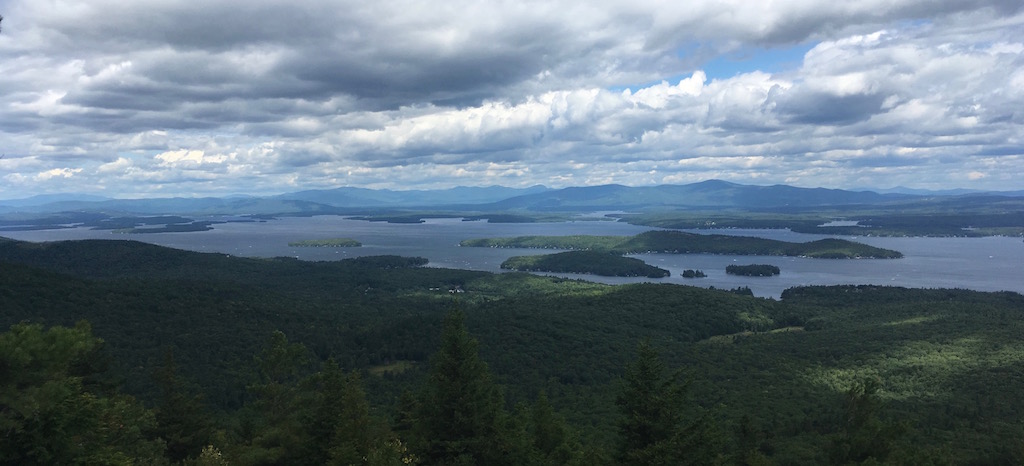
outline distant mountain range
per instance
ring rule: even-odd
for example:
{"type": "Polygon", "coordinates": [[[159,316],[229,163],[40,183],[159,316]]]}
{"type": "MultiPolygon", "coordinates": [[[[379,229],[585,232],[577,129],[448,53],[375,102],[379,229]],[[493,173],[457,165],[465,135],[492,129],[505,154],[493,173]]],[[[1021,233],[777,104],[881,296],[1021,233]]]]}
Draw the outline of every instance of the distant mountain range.
{"type": "Polygon", "coordinates": [[[345,187],[326,190],[313,190],[284,194],[273,197],[278,199],[307,201],[324,204],[336,207],[353,208],[382,207],[428,207],[489,204],[524,195],[537,194],[552,191],[548,188],[538,185],[522,189],[497,186],[483,187],[459,187],[442,190],[411,190],[407,191],[377,190],[345,187]]]}
{"type": "Polygon", "coordinates": [[[875,189],[867,188],[854,190],[859,191],[871,191],[883,194],[889,194],[893,193],[918,195],[925,196],[947,196],[970,195],[974,194],[985,195],[991,194],[1020,197],[1018,196],[1024,196],[1024,190],[1010,191],[991,191],[968,189],[958,188],[960,189],[933,190],[909,188],[901,186],[882,189],[875,189]]]}
{"type": "Polygon", "coordinates": [[[0,200],[0,206],[13,207],[32,207],[69,202],[81,201],[88,202],[98,202],[110,200],[108,197],[80,194],[47,194],[45,195],[38,195],[20,199],[4,200],[0,200]]]}
{"type": "Polygon", "coordinates": [[[802,188],[785,185],[762,186],[746,185],[717,180],[711,180],[692,184],[634,187],[611,185],[554,189],[538,186],[526,188],[490,187],[460,187],[442,190],[376,190],[346,187],[326,190],[310,190],[265,197],[118,199],[72,194],[38,196],[22,199],[0,201],[0,213],[101,212],[111,214],[155,215],[160,214],[205,215],[336,214],[356,214],[377,211],[422,210],[492,212],[526,211],[541,212],[570,212],[612,210],[731,209],[766,210],[790,209],[795,210],[825,207],[887,205],[920,201],[933,202],[937,199],[988,195],[1024,197],[1024,191],[993,193],[963,193],[955,191],[948,194],[860,191],[818,188],[802,188]]]}
{"type": "Polygon", "coordinates": [[[665,185],[645,187],[631,187],[616,185],[570,188],[520,196],[495,203],[492,207],[499,210],[525,209],[530,210],[572,210],[585,209],[608,210],[676,208],[739,208],[756,209],[786,207],[818,207],[823,206],[876,204],[909,199],[914,196],[897,194],[880,194],[868,191],[852,191],[818,188],[799,188],[785,185],[765,186],[744,185],[717,180],[684,185],[665,185]]]}

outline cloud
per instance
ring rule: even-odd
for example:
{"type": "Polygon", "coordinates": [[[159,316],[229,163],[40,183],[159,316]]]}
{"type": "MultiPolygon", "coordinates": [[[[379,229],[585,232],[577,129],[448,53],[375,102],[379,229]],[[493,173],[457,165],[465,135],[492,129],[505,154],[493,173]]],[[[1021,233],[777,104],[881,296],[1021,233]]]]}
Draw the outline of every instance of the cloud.
{"type": "Polygon", "coordinates": [[[842,3],[805,0],[760,3],[696,1],[681,9],[658,2],[447,2],[438,5],[404,1],[358,2],[310,1],[292,5],[264,0],[237,2],[13,0],[4,6],[5,27],[0,39],[0,150],[1,198],[36,192],[107,189],[107,194],[277,192],[297,188],[345,185],[394,188],[443,187],[458,184],[562,185],[603,183],[654,184],[717,178],[760,183],[790,182],[808,186],[923,185],[1015,189],[1023,166],[1006,164],[1022,157],[1020,128],[1024,120],[1024,19],[1020,2],[903,0],[842,3]],[[702,68],[715,58],[738,50],[808,50],[795,64],[769,71],[755,69],[712,79],[702,68]]]}

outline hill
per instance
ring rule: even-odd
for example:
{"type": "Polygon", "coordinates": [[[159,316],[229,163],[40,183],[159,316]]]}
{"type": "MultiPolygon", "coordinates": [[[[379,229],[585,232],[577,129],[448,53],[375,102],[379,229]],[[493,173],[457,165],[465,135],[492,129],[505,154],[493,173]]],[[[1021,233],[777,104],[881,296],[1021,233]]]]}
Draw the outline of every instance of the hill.
{"type": "Polygon", "coordinates": [[[606,285],[513,273],[499,274],[421,267],[423,260],[385,256],[315,264],[288,259],[254,259],[180,251],[128,241],[90,241],[35,244],[0,240],[0,325],[6,327],[21,321],[63,326],[88,318],[130,391],[151,402],[159,397],[152,375],[171,348],[182,375],[199,386],[230,431],[244,436],[245,419],[252,419],[252,392],[245,388],[261,381],[254,358],[276,329],[305,346],[317,361],[333,358],[345,369],[363,372],[373,406],[386,412],[400,412],[399,394],[420,384],[430,355],[438,348],[442,314],[455,305],[464,308],[468,329],[479,341],[480,354],[504,388],[509,405],[534,399],[541,390],[591,446],[614,443],[619,382],[639,340],[646,340],[659,349],[667,366],[687,373],[690,404],[717,422],[726,438],[742,430],[757,438],[756,449],[779,464],[829,464],[829,453],[848,432],[843,402],[865,377],[878,382],[872,403],[880,426],[904,422],[910,427],[890,439],[915,458],[939,457],[956,464],[1014,463],[1021,446],[1023,403],[1018,388],[1024,383],[1023,296],[1017,294],[859,286],[810,287],[787,290],[779,302],[682,285],[606,285]],[[402,372],[383,372],[384,367],[402,367],[402,372]]]}

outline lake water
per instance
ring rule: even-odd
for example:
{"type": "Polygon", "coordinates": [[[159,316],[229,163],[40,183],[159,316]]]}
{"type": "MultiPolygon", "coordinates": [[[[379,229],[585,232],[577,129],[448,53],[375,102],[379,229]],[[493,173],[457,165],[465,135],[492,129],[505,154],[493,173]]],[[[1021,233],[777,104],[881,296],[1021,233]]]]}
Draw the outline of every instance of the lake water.
{"type": "MultiPolygon", "coordinates": [[[[305,260],[333,260],[370,255],[392,254],[428,258],[430,266],[501,272],[499,264],[511,256],[554,252],[526,249],[463,248],[457,245],[461,240],[488,237],[533,235],[633,235],[652,229],[619,222],[586,220],[556,223],[501,224],[455,219],[431,219],[419,224],[394,224],[353,220],[337,216],[288,217],[262,222],[215,224],[213,231],[127,235],[84,228],[0,233],[9,238],[30,241],[46,241],[89,238],[130,239],[181,249],[254,257],[290,256],[305,260]],[[352,238],[364,244],[358,248],[297,248],[287,246],[292,241],[336,237],[352,238]]],[[[929,288],[962,288],[986,291],[1006,290],[1024,293],[1024,243],[1020,238],[1002,237],[970,238],[894,238],[841,236],[846,239],[903,252],[905,258],[892,260],[874,259],[836,260],[765,256],[642,254],[633,256],[671,272],[673,276],[663,279],[598,277],[589,275],[558,274],[562,276],[615,284],[648,281],[721,288],[750,287],[757,296],[777,298],[785,288],[802,285],[869,284],[929,288]],[[727,275],[724,270],[728,264],[776,264],[783,272],[776,277],[747,277],[727,275]],[[685,279],[679,276],[684,269],[701,269],[708,275],[705,279],[685,279]]],[[[794,242],[806,242],[828,236],[796,233],[786,230],[688,230],[693,232],[755,236],[794,242]]]]}

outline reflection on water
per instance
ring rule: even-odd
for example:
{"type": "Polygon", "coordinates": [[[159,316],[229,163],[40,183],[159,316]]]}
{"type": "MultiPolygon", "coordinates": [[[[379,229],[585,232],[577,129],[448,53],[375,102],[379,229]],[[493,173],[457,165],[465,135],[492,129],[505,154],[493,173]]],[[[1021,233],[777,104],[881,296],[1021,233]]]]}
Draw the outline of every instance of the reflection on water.
{"type": "MultiPolygon", "coordinates": [[[[182,249],[255,257],[289,256],[305,260],[334,260],[369,255],[391,254],[427,257],[431,266],[500,272],[499,264],[511,256],[554,252],[522,249],[462,248],[457,245],[463,239],[504,236],[543,235],[634,235],[652,228],[609,221],[580,221],[556,223],[493,224],[482,221],[465,222],[458,219],[432,219],[420,224],[392,224],[351,220],[336,216],[281,218],[266,222],[216,224],[212,231],[129,235],[84,229],[16,232],[5,232],[4,236],[19,240],[38,241],[95,238],[136,240],[182,249]],[[287,246],[292,241],[336,237],[352,238],[364,244],[359,248],[299,248],[287,246]]],[[[567,274],[563,276],[615,284],[646,281],[676,283],[719,288],[750,287],[757,296],[778,297],[785,288],[801,285],[865,284],[936,288],[963,288],[987,291],[1009,290],[1024,293],[1024,245],[1019,238],[998,237],[978,238],[890,238],[841,236],[848,239],[905,253],[902,260],[835,260],[763,256],[641,254],[635,256],[653,265],[669,270],[673,276],[664,279],[614,278],[567,274]],[[776,265],[782,269],[781,275],[773,277],[739,277],[725,274],[725,266],[732,264],[762,263],[776,265]],[[685,279],[679,276],[684,269],[701,269],[708,275],[705,279],[685,279]]],[[[786,230],[689,230],[694,232],[755,236],[794,242],[813,241],[827,236],[796,233],[786,230]]]]}

